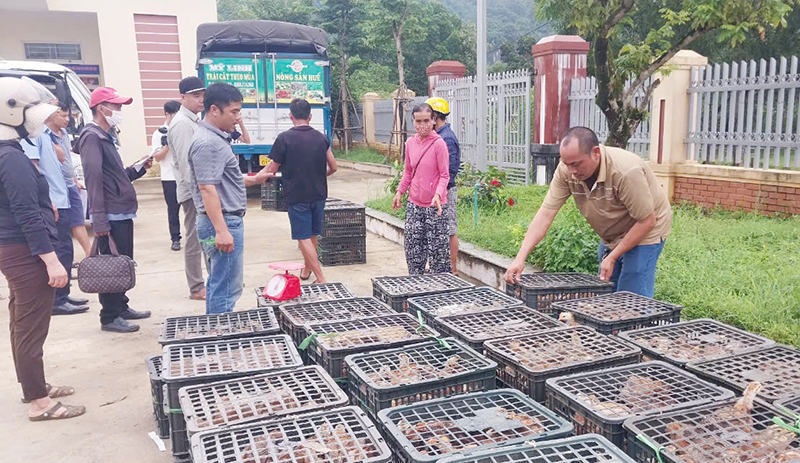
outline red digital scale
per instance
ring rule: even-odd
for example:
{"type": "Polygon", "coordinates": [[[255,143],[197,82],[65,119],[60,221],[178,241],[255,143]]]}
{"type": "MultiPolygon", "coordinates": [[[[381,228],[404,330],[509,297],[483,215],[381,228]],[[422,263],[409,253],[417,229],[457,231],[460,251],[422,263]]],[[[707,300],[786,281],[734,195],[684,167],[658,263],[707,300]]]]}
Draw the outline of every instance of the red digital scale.
{"type": "Polygon", "coordinates": [[[299,271],[305,268],[303,263],[287,262],[269,264],[269,269],[283,271],[283,274],[277,274],[273,276],[263,290],[263,296],[276,301],[284,301],[296,298],[301,295],[300,279],[296,276],[289,273],[291,271],[299,271]]]}

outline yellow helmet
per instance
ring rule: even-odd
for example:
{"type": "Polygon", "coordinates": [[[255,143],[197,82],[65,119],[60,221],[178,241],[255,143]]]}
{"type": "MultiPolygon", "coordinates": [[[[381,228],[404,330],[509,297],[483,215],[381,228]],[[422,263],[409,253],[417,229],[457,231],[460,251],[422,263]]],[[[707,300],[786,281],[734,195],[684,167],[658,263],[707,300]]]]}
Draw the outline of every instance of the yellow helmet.
{"type": "Polygon", "coordinates": [[[446,116],[450,114],[449,108],[449,104],[445,99],[438,97],[431,97],[425,101],[434,111],[442,114],[446,116]]]}

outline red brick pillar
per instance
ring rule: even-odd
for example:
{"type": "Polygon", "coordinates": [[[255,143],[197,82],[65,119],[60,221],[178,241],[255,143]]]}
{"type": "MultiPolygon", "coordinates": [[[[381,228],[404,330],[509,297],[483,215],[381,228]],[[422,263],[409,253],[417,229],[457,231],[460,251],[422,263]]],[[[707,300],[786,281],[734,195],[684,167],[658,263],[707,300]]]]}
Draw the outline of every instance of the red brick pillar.
{"type": "Polygon", "coordinates": [[[534,84],[535,88],[534,101],[534,142],[542,144],[558,143],[561,137],[569,127],[570,104],[568,98],[573,77],[586,77],[587,53],[591,45],[579,36],[567,35],[555,35],[543,38],[532,47],[535,70],[534,84]]]}
{"type": "Polygon", "coordinates": [[[457,61],[435,61],[426,68],[426,72],[428,77],[428,97],[433,96],[433,93],[439,80],[458,78],[464,77],[466,73],[466,66],[457,61]]]}

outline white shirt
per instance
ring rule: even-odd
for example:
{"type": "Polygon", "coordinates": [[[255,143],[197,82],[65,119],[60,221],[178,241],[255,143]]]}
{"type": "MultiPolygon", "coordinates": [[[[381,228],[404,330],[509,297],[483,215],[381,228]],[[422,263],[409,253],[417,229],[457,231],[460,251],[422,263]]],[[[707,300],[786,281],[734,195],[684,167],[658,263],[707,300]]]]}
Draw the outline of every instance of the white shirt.
{"type": "MultiPolygon", "coordinates": [[[[173,159],[172,150],[168,150],[166,157],[160,162],[161,174],[161,181],[175,181],[176,179],[173,166],[173,159]]],[[[167,134],[163,134],[157,129],[152,136],[152,154],[160,151],[162,147],[161,142],[161,137],[167,134]]],[[[161,127],[168,127],[166,124],[161,127]]]]}

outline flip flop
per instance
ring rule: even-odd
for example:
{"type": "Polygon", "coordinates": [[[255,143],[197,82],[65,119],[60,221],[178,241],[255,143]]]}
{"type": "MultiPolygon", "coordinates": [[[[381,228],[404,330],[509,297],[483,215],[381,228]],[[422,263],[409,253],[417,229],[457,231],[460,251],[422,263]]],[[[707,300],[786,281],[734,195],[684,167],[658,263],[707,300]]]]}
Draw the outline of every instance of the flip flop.
{"type": "MultiPolygon", "coordinates": [[[[71,387],[67,386],[63,386],[55,387],[47,383],[46,385],[48,396],[53,399],[58,398],[69,396],[75,393],[75,389],[71,387]]],[[[21,401],[26,404],[30,403],[30,401],[22,397],[21,401]]]]}
{"type": "Polygon", "coordinates": [[[34,416],[29,416],[29,420],[35,422],[53,420],[67,419],[77,417],[82,415],[86,412],[86,408],[83,406],[75,406],[65,405],[58,401],[54,406],[40,415],[34,416]],[[56,415],[56,412],[64,408],[66,412],[60,415],[56,415]]]}
{"type": "Polygon", "coordinates": [[[302,276],[302,270],[299,276],[299,278],[304,281],[306,281],[310,279],[313,273],[314,272],[311,272],[305,277],[302,276]]]}

